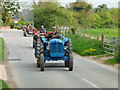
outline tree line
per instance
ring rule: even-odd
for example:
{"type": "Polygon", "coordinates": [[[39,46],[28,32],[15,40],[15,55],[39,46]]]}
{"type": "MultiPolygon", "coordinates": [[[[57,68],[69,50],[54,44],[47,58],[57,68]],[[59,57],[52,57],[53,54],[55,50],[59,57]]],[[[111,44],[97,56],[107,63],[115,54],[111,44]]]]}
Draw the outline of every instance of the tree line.
{"type": "Polygon", "coordinates": [[[86,2],[77,2],[71,3],[65,7],[61,6],[58,2],[40,2],[40,3],[33,5],[34,20],[34,24],[37,29],[38,27],[39,29],[40,25],[45,25],[48,29],[52,27],[53,26],[69,26],[71,28],[114,28],[118,27],[118,8],[108,8],[106,4],[99,5],[97,8],[93,8],[92,4],[90,4],[86,2]]]}
{"type": "MultiPolygon", "coordinates": [[[[33,5],[33,9],[32,11],[34,15],[34,24],[37,29],[39,29],[40,25],[45,25],[46,28],[49,29],[53,26],[68,26],[73,29],[82,28],[114,28],[118,27],[118,8],[108,8],[106,4],[99,5],[97,8],[93,8],[92,4],[85,2],[79,2],[69,3],[69,5],[66,5],[66,7],[61,6],[60,3],[56,2],[40,2],[38,3],[33,5]]],[[[2,21],[4,26],[10,25],[11,22],[14,15],[19,13],[20,5],[18,3],[14,2],[1,2],[0,0],[0,15],[1,19],[0,22],[2,21]]]]}

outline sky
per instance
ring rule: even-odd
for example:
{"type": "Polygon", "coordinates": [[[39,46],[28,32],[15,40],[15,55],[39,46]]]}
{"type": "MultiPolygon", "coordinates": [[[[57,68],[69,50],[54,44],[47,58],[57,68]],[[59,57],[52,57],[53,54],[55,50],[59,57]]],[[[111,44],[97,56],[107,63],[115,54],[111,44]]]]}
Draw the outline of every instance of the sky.
{"type": "MultiPolygon", "coordinates": [[[[93,5],[93,7],[97,7],[98,5],[101,5],[101,4],[107,4],[107,5],[110,8],[118,7],[118,2],[119,2],[119,0],[84,0],[85,1],[92,4],[93,5]]],[[[65,6],[67,4],[71,2],[76,2],[76,0],[58,0],[61,3],[62,6],[65,6]]],[[[19,0],[20,2],[32,2],[33,0],[19,0]]],[[[53,0],[46,0],[50,2],[52,2],[53,0]]],[[[34,0],[34,1],[40,1],[40,0],[34,0]]],[[[80,0],[81,1],[81,0],[80,0]]],[[[83,0],[82,0],[83,1],[83,0]]]]}
{"type": "MultiPolygon", "coordinates": [[[[120,0],[84,0],[87,2],[92,4],[94,8],[95,7],[96,7],[101,4],[107,4],[107,5],[109,8],[118,7],[118,3],[120,0]]],[[[77,0],[59,0],[63,2],[61,3],[64,5],[67,3],[71,2],[75,2],[77,0]]]]}

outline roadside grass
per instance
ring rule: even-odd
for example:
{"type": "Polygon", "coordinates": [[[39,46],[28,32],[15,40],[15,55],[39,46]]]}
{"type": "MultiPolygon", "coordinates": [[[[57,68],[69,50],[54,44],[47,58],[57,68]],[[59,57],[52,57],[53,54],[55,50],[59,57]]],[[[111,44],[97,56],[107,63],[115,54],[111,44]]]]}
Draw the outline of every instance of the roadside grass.
{"type": "Polygon", "coordinates": [[[113,55],[109,54],[104,54],[102,55],[97,55],[95,58],[95,59],[99,59],[105,57],[113,57],[113,55]]]}
{"type": "Polygon", "coordinates": [[[120,56],[118,54],[116,55],[112,58],[104,61],[104,63],[113,65],[118,64],[120,63],[120,56]]]}
{"type": "Polygon", "coordinates": [[[114,56],[114,55],[107,54],[103,51],[105,51],[103,47],[102,49],[102,45],[101,41],[95,39],[91,39],[87,37],[85,37],[78,35],[79,34],[74,35],[70,33],[69,33],[68,37],[72,40],[72,44],[73,52],[74,52],[82,56],[95,56],[96,59],[100,59],[105,57],[108,58],[109,56],[109,59],[105,60],[104,63],[112,65],[119,64],[120,62],[120,55],[118,55],[118,54],[114,56]]]}
{"type": "Polygon", "coordinates": [[[91,36],[95,37],[99,36],[97,37],[101,37],[102,34],[108,36],[114,36],[118,37],[118,28],[99,28],[95,29],[81,29],[77,32],[80,32],[84,34],[87,34],[91,36]]]}
{"type": "Polygon", "coordinates": [[[0,38],[0,63],[2,63],[4,56],[4,42],[3,38],[0,38]]]}
{"type": "Polygon", "coordinates": [[[72,41],[73,49],[74,52],[80,55],[85,56],[91,56],[104,54],[104,48],[103,50],[102,45],[101,41],[93,39],[88,38],[86,37],[80,36],[76,34],[77,35],[72,35],[70,32],[68,36],[72,41]]]}
{"type": "Polygon", "coordinates": [[[7,85],[3,80],[0,80],[0,89],[3,89],[10,90],[7,85]]]}
{"type": "Polygon", "coordinates": [[[118,63],[118,61],[117,61],[113,58],[111,59],[105,60],[104,63],[114,65],[118,63]]]}

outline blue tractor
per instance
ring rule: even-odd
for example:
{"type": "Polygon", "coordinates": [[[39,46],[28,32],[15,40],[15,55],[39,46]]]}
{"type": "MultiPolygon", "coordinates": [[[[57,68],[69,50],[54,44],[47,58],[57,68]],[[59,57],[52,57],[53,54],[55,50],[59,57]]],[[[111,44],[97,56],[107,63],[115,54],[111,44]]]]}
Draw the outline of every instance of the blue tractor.
{"type": "Polygon", "coordinates": [[[70,70],[68,71],[72,71],[73,69],[73,57],[72,48],[72,44],[70,39],[66,37],[59,36],[59,38],[52,38],[48,40],[46,37],[42,37],[37,39],[37,43],[35,44],[37,44],[35,48],[36,48],[35,51],[36,49],[35,53],[36,52],[37,63],[37,67],[40,67],[41,71],[44,71],[45,66],[45,62],[48,61],[54,61],[63,60],[65,64],[65,68],[66,67],[70,70]]]}

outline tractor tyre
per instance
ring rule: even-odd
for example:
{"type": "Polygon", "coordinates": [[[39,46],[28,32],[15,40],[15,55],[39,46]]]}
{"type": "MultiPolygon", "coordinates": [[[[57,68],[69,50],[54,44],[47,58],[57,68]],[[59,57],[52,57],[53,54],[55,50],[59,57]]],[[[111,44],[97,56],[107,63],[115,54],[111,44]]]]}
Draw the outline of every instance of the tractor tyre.
{"type": "Polygon", "coordinates": [[[35,40],[33,38],[33,48],[35,48],[35,40]]]}
{"type": "Polygon", "coordinates": [[[44,63],[45,63],[44,60],[44,54],[41,54],[41,55],[40,59],[41,57],[40,64],[41,71],[44,71],[44,66],[45,68],[44,63]]]}
{"type": "Polygon", "coordinates": [[[25,37],[27,36],[25,30],[24,33],[23,33],[25,37]]]}
{"type": "Polygon", "coordinates": [[[71,53],[69,56],[69,62],[68,60],[69,63],[69,67],[68,65],[69,71],[72,71],[73,69],[73,55],[71,53]]]}
{"type": "MultiPolygon", "coordinates": [[[[40,57],[38,57],[38,55],[37,55],[37,67],[40,67],[40,61],[42,61],[40,60],[40,57]]],[[[39,55],[39,56],[41,56],[39,55]]]]}
{"type": "Polygon", "coordinates": [[[42,44],[38,41],[40,40],[38,37],[37,42],[37,47],[34,48],[37,48],[37,67],[40,67],[40,53],[41,55],[40,48],[40,44],[42,44]]]}
{"type": "Polygon", "coordinates": [[[71,39],[69,39],[68,48],[69,46],[69,52],[73,51],[72,50],[72,46],[71,39]]]}
{"type": "Polygon", "coordinates": [[[25,28],[23,31],[24,32],[24,36],[27,37],[27,32],[25,28]]]}
{"type": "Polygon", "coordinates": [[[72,51],[72,44],[70,38],[69,40],[66,44],[65,46],[69,47],[66,49],[66,56],[70,56],[69,55],[72,51]]]}
{"type": "Polygon", "coordinates": [[[40,65],[40,61],[41,60],[37,59],[37,66],[39,69],[40,65]]]}
{"type": "Polygon", "coordinates": [[[65,65],[65,67],[68,67],[69,65],[69,61],[64,61],[65,65]]]}

